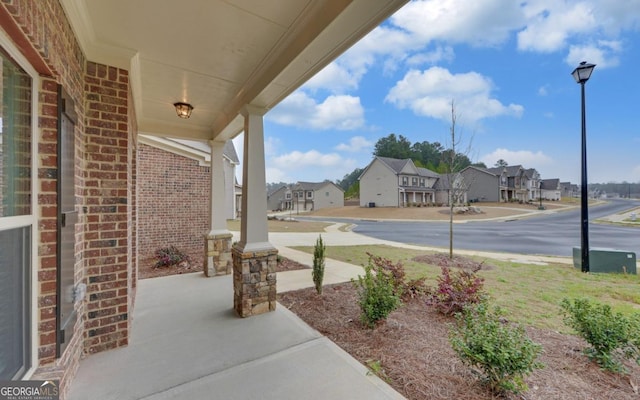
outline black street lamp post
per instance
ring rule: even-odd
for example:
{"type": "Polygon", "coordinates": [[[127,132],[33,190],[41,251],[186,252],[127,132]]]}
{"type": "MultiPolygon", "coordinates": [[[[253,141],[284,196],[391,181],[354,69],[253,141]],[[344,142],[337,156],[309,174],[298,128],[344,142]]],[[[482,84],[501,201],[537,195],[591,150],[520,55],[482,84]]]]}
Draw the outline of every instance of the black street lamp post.
{"type": "Polygon", "coordinates": [[[587,164],[586,137],[585,87],[585,84],[589,79],[596,65],[582,61],[579,66],[575,68],[572,74],[577,83],[581,84],[581,109],[582,119],[581,123],[582,129],[582,146],[581,169],[581,272],[590,272],[589,263],[589,243],[588,220],[588,203],[587,164]]]}

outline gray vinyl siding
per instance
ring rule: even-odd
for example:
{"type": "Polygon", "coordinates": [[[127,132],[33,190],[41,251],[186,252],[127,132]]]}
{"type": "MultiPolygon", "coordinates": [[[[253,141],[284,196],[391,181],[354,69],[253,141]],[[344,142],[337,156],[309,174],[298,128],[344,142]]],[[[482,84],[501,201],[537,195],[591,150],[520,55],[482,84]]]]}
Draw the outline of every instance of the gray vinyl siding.
{"type": "Polygon", "coordinates": [[[468,186],[468,192],[467,197],[469,201],[477,199],[483,202],[499,202],[500,200],[499,177],[473,169],[468,169],[462,172],[464,178],[468,186]]]}

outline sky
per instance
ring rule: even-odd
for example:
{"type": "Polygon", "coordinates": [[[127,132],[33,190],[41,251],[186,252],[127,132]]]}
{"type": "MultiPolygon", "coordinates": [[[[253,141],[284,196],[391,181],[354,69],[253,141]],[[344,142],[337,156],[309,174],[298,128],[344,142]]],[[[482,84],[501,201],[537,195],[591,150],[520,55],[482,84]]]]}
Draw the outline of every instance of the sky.
{"type": "MultiPolygon", "coordinates": [[[[544,180],[554,178],[579,184],[581,179],[581,87],[570,74],[583,60],[597,65],[585,86],[586,102],[587,166],[589,183],[640,182],[640,0],[428,0],[411,1],[355,45],[266,114],[264,122],[266,182],[283,182],[339,180],[356,168],[365,168],[372,160],[376,141],[392,133],[406,137],[412,143],[426,141],[450,147],[451,107],[453,102],[456,121],[456,140],[472,162],[482,162],[492,168],[500,158],[508,163],[536,169],[544,180]]],[[[242,158],[242,136],[233,140],[242,158]]]]}

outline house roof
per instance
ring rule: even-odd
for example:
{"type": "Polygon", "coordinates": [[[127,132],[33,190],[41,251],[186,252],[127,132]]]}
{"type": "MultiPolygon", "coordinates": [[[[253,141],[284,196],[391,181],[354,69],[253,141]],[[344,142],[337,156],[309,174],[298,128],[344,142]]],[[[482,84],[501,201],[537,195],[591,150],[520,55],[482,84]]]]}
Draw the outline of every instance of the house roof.
{"type": "Polygon", "coordinates": [[[537,172],[536,170],[537,169],[531,168],[525,170],[525,176],[526,176],[530,179],[532,179],[537,172]]]}
{"type": "Polygon", "coordinates": [[[410,163],[415,167],[417,171],[419,176],[435,178],[439,178],[440,175],[437,173],[428,169],[420,167],[416,167],[412,160],[408,158],[406,159],[397,159],[393,158],[376,156],[375,158],[381,161],[387,165],[397,174],[401,173],[406,165],[410,163]]]}
{"type": "Polygon", "coordinates": [[[541,189],[550,190],[557,190],[559,186],[559,179],[542,179],[540,183],[540,187],[541,189]]]}
{"type": "Polygon", "coordinates": [[[377,159],[379,160],[388,166],[397,174],[401,172],[406,165],[407,163],[412,162],[411,159],[397,159],[393,158],[376,156],[374,160],[377,159]]]}
{"type": "Polygon", "coordinates": [[[515,165],[513,166],[497,167],[487,168],[486,170],[491,173],[498,175],[501,175],[505,170],[507,176],[510,177],[516,176],[523,169],[522,165],[515,165]]]}
{"type": "Polygon", "coordinates": [[[344,190],[334,183],[330,181],[325,181],[321,182],[297,182],[293,187],[294,190],[298,190],[315,191],[320,189],[326,186],[327,185],[331,185],[336,186],[339,190],[344,191],[344,190]]]}
{"type": "MultiPolygon", "coordinates": [[[[210,165],[210,160],[211,148],[209,142],[183,139],[162,138],[160,137],[140,134],[138,137],[140,143],[152,146],[176,154],[196,160],[202,165],[210,165]]],[[[239,165],[239,159],[232,140],[225,141],[223,149],[223,157],[227,158],[232,164],[239,165]]]]}
{"type": "Polygon", "coordinates": [[[471,169],[476,171],[490,175],[497,178],[500,174],[502,172],[498,173],[495,173],[488,170],[488,169],[475,166],[468,166],[461,171],[461,173],[465,173],[464,172],[471,169]]]}

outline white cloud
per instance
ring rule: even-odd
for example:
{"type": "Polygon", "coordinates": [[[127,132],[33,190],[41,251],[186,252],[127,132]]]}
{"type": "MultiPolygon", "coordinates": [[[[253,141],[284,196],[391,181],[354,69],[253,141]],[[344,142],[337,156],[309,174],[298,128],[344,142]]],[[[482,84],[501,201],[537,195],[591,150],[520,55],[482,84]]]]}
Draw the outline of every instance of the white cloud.
{"type": "Polygon", "coordinates": [[[302,91],[297,91],[289,96],[268,113],[265,117],[278,124],[318,130],[334,129],[341,130],[352,130],[364,126],[364,110],[358,97],[342,95],[333,95],[326,98],[321,104],[302,91]]]}
{"type": "Polygon", "coordinates": [[[621,51],[622,45],[617,41],[599,41],[597,45],[574,45],[570,46],[568,55],[565,60],[568,65],[576,67],[582,61],[587,61],[596,65],[599,69],[618,66],[619,64],[619,57],[617,56],[621,51]]]}
{"type": "Polygon", "coordinates": [[[406,61],[407,65],[411,66],[415,66],[427,64],[432,65],[436,64],[440,62],[451,62],[454,60],[455,56],[453,48],[450,46],[437,46],[433,51],[420,53],[408,57],[406,61]]]}
{"type": "Polygon", "coordinates": [[[304,153],[296,150],[290,153],[278,156],[272,159],[274,166],[281,168],[302,167],[313,166],[326,168],[329,167],[334,167],[340,165],[343,161],[342,157],[335,153],[324,154],[315,150],[311,150],[304,153]]]}
{"type": "Polygon", "coordinates": [[[459,121],[469,123],[478,121],[484,118],[506,115],[520,117],[525,109],[520,105],[514,104],[504,105],[499,101],[491,97],[493,86],[491,80],[475,72],[459,74],[451,74],[448,70],[438,67],[433,67],[425,71],[411,70],[389,92],[385,100],[396,105],[400,109],[410,108],[416,115],[425,116],[450,121],[451,117],[451,101],[455,103],[455,111],[459,121]]]}
{"type": "Polygon", "coordinates": [[[592,4],[585,2],[546,1],[533,1],[524,5],[523,9],[529,20],[526,28],[519,32],[517,36],[519,49],[541,52],[551,52],[559,50],[565,47],[570,36],[591,31],[597,26],[592,4]]]}
{"type": "Polygon", "coordinates": [[[296,181],[282,169],[270,167],[265,167],[265,181],[268,183],[285,182],[290,183],[296,181]]]}
{"type": "Polygon", "coordinates": [[[503,159],[510,165],[521,165],[525,168],[536,168],[540,173],[540,168],[546,166],[550,165],[554,162],[550,157],[546,155],[541,151],[536,152],[525,150],[517,150],[515,151],[502,148],[498,148],[491,153],[487,154],[479,159],[489,167],[493,167],[498,160],[503,159]]]}
{"type": "Polygon", "coordinates": [[[295,181],[289,177],[290,173],[295,172],[296,180],[300,180],[318,182],[328,179],[332,181],[341,178],[346,174],[352,171],[356,166],[356,161],[352,159],[343,157],[336,153],[322,153],[316,150],[310,150],[306,152],[295,151],[275,157],[273,157],[267,160],[266,176],[267,182],[276,182],[280,181],[289,182],[295,181]]]}
{"type": "Polygon", "coordinates": [[[470,1],[466,0],[428,0],[410,2],[391,17],[391,23],[410,33],[413,41],[424,43],[428,43],[432,41],[440,41],[448,43],[466,43],[478,46],[493,46],[504,43],[512,30],[523,26],[524,18],[518,2],[514,1],[508,2],[501,0],[470,1]]]}
{"type": "Polygon", "coordinates": [[[374,144],[374,142],[368,140],[362,136],[353,136],[349,141],[349,143],[341,143],[336,146],[335,149],[340,151],[353,152],[359,152],[371,149],[374,144]]]}
{"type": "Polygon", "coordinates": [[[357,89],[361,78],[361,73],[354,73],[354,71],[350,71],[347,67],[336,62],[332,62],[326,67],[310,79],[303,87],[303,89],[313,91],[320,89],[328,90],[333,93],[344,93],[348,91],[357,89]]]}
{"type": "Polygon", "coordinates": [[[595,63],[594,59],[598,59],[603,66],[615,66],[618,62],[617,58],[611,60],[612,56],[622,51],[621,42],[616,39],[625,30],[638,30],[640,26],[640,4],[639,0],[623,1],[599,0],[565,1],[548,0],[535,0],[523,3],[522,9],[527,19],[527,26],[517,34],[518,46],[520,50],[543,52],[550,52],[562,50],[569,48],[569,54],[566,61],[572,65],[585,59],[595,63]]]}

